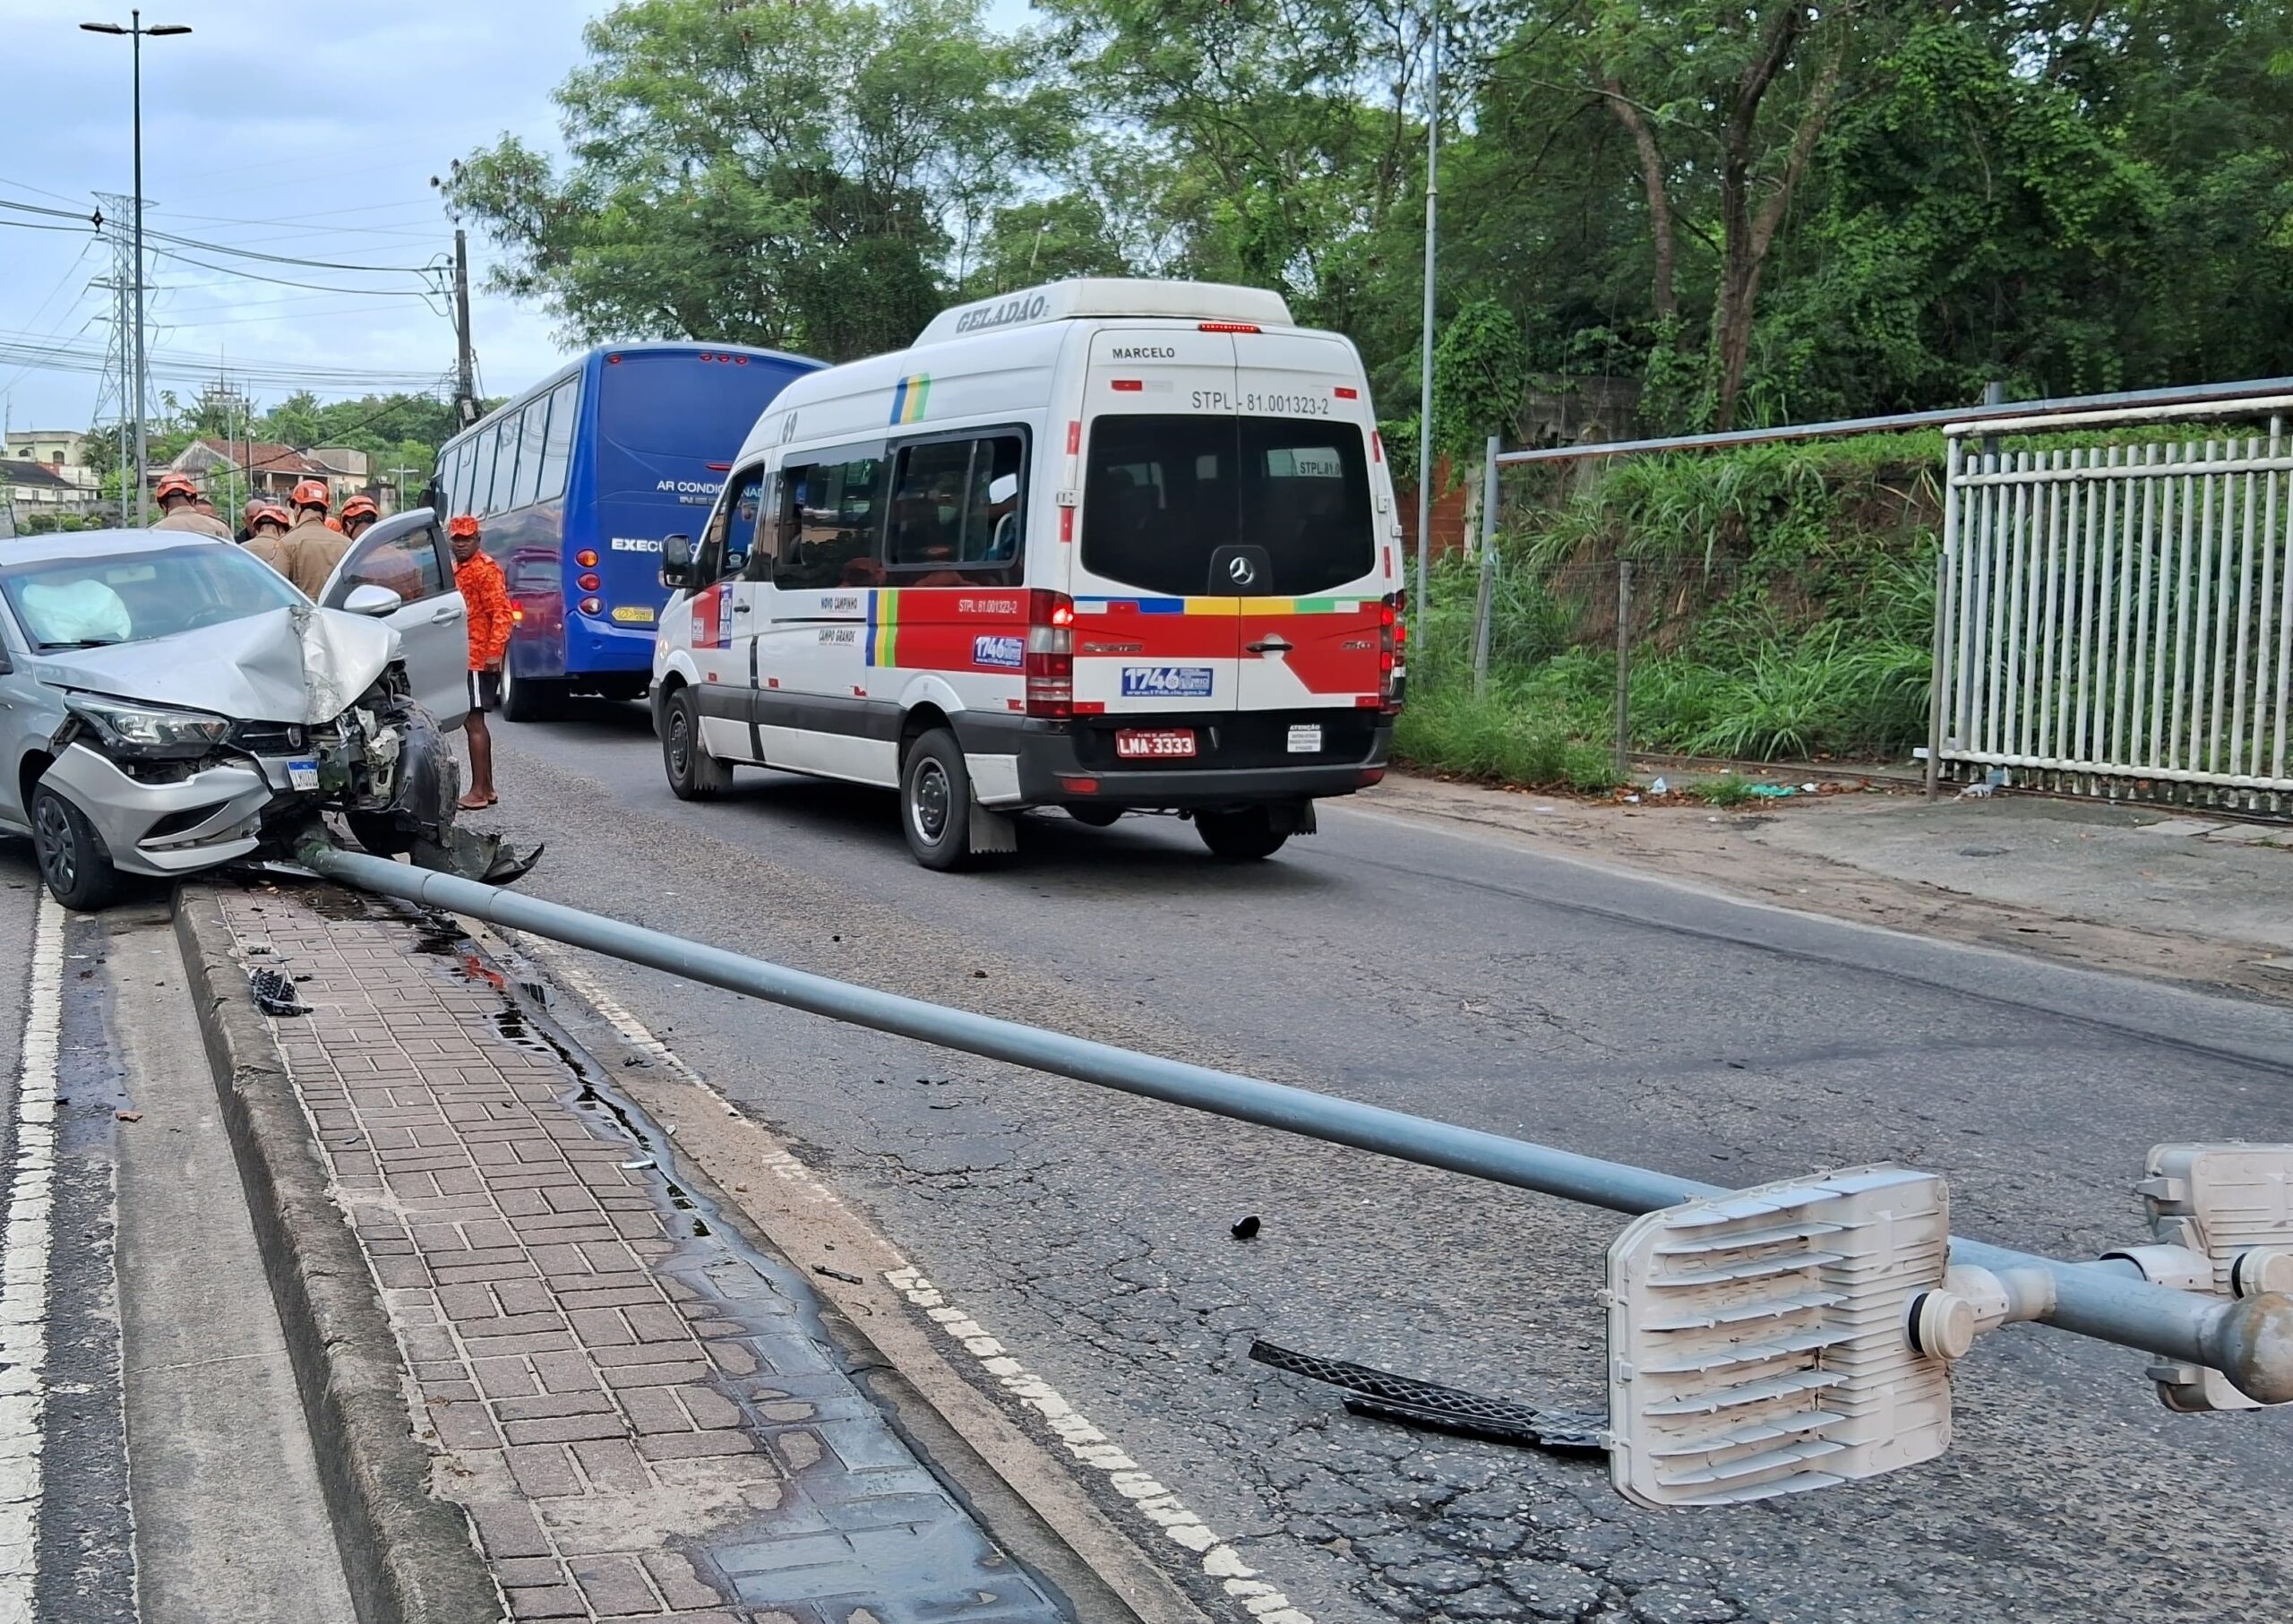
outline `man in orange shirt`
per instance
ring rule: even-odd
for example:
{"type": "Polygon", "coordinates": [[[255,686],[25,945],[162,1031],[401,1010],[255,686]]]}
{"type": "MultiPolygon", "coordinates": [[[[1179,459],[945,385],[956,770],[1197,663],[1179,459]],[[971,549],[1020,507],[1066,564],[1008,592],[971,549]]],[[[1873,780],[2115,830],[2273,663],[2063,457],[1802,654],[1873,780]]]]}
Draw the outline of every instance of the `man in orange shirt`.
{"type": "Polygon", "coordinates": [[[456,585],[465,601],[469,640],[469,709],[465,724],[471,758],[471,784],[459,805],[464,810],[477,810],[495,803],[491,742],[485,715],[500,705],[502,669],[514,619],[502,569],[482,548],[477,519],[466,513],[451,519],[447,530],[455,563],[456,585]]]}

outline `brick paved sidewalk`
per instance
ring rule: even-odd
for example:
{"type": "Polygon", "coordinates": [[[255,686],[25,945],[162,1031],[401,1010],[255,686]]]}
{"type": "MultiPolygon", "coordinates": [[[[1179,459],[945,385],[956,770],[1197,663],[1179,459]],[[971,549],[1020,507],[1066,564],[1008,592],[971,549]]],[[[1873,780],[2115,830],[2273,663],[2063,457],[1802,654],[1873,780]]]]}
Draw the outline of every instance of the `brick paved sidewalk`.
{"type": "Polygon", "coordinates": [[[1033,1578],[1000,1553],[855,1386],[817,1324],[804,1283],[701,1209],[640,1135],[552,1043],[529,1033],[491,967],[446,932],[376,902],[318,890],[223,893],[221,908],[248,963],[288,971],[313,1013],[272,1021],[279,1044],[376,1279],[420,1400],[414,1424],[436,1450],[434,1489],[468,1510],[514,1619],[671,1619],[687,1624],[1036,1623],[1061,1616],[1033,1578]]]}

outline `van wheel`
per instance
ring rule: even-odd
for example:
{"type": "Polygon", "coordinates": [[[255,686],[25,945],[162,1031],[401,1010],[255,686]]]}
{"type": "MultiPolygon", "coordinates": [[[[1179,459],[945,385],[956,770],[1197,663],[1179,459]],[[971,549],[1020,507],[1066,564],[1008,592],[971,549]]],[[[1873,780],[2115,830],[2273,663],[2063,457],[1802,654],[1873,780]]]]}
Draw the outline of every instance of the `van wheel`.
{"type": "Polygon", "coordinates": [[[568,692],[566,683],[518,677],[504,664],[502,689],[501,715],[507,720],[522,723],[557,719],[565,711],[568,692]]]}
{"type": "Polygon", "coordinates": [[[692,687],[679,687],[668,700],[662,740],[665,770],[671,790],[681,801],[713,800],[730,786],[731,766],[709,754],[701,740],[698,706],[692,687]]]}
{"type": "Polygon", "coordinates": [[[926,868],[950,872],[969,864],[969,816],[973,792],[961,749],[952,732],[943,728],[923,733],[911,747],[902,769],[900,800],[902,828],[915,858],[926,868]]]}
{"type": "Polygon", "coordinates": [[[35,791],[31,811],[36,856],[44,880],[56,900],[67,907],[86,911],[101,909],[114,898],[118,888],[118,874],[90,822],[74,803],[53,789],[42,786],[35,791]]]}
{"type": "Polygon", "coordinates": [[[1078,821],[1090,827],[1103,829],[1112,826],[1123,814],[1124,809],[1118,806],[1111,806],[1069,803],[1065,809],[1069,816],[1078,821]]]}
{"type": "Polygon", "coordinates": [[[1229,862],[1261,861],[1279,850],[1289,838],[1289,829],[1276,828],[1272,808],[1261,805],[1228,812],[1197,812],[1194,821],[1198,834],[1215,858],[1229,862]]]}

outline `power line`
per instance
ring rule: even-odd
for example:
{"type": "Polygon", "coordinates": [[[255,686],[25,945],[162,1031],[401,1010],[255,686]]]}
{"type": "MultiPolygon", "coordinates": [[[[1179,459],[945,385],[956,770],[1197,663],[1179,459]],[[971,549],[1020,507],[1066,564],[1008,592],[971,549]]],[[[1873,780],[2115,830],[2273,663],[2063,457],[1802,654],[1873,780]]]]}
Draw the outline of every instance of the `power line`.
{"type": "MultiPolygon", "coordinates": [[[[386,297],[428,299],[435,296],[430,288],[348,288],[265,275],[236,267],[217,265],[171,248],[147,247],[146,253],[240,280],[322,292],[386,297]]],[[[154,235],[146,228],[147,239],[154,235]]]]}

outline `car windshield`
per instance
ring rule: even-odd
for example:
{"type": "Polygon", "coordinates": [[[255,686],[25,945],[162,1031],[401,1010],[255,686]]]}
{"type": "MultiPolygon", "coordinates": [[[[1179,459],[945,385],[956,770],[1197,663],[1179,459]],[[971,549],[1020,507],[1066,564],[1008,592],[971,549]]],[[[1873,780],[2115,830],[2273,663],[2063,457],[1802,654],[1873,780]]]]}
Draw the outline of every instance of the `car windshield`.
{"type": "Polygon", "coordinates": [[[266,565],[228,544],[209,543],[147,552],[21,563],[0,566],[0,588],[16,621],[38,650],[46,651],[149,640],[260,614],[305,601],[286,580],[266,565]]]}

